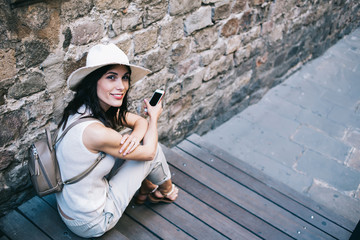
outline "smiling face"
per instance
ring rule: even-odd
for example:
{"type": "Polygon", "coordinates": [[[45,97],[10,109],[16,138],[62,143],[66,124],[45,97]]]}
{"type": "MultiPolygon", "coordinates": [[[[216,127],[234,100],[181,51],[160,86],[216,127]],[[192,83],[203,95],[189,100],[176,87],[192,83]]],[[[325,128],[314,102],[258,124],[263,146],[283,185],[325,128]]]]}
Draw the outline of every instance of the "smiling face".
{"type": "Polygon", "coordinates": [[[99,100],[101,108],[106,111],[111,107],[119,107],[122,105],[124,97],[129,88],[130,83],[130,73],[128,67],[121,65],[116,65],[108,70],[97,82],[97,93],[99,100]]]}

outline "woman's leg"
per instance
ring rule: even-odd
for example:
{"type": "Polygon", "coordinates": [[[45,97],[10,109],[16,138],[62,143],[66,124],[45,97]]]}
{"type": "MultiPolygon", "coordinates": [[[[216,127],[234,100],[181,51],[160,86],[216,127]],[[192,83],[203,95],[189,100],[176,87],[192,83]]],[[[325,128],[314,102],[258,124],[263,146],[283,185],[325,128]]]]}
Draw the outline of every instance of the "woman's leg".
{"type": "Polygon", "coordinates": [[[153,161],[127,161],[121,166],[117,172],[109,181],[109,190],[115,204],[119,212],[120,217],[122,215],[132,198],[140,187],[142,182],[146,178],[156,185],[161,185],[172,177],[165,157],[159,144],[158,146],[157,153],[153,161]]]}

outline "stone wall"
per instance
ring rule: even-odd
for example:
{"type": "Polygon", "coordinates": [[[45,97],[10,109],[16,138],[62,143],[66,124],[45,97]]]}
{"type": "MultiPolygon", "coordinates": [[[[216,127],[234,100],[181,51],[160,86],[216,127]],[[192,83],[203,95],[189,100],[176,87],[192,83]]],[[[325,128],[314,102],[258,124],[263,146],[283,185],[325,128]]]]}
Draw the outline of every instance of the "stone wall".
{"type": "Polygon", "coordinates": [[[161,142],[171,146],[192,132],[203,133],[216,126],[258,99],[270,88],[280,82],[307,61],[319,55],[336,41],[359,25],[359,2],[355,0],[199,0],[134,0],[59,0],[29,1],[16,7],[8,0],[1,0],[0,5],[0,210],[0,215],[33,195],[26,164],[29,144],[41,136],[46,125],[54,129],[66,104],[73,95],[66,87],[66,79],[72,71],[85,64],[86,53],[90,47],[100,42],[113,42],[126,52],[132,62],[151,69],[153,73],[131,89],[132,110],[140,113],[142,98],[150,97],[155,88],[166,88],[164,111],[160,120],[159,129],[161,142]]]}

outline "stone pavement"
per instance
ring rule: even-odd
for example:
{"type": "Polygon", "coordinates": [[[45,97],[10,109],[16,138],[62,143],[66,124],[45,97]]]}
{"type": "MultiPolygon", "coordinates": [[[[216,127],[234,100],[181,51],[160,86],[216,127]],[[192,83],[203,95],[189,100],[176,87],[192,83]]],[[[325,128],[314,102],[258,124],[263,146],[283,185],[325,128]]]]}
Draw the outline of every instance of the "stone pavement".
{"type": "Polygon", "coordinates": [[[309,62],[279,85],[273,88],[257,103],[249,107],[215,129],[204,135],[204,139],[222,148],[238,158],[318,202],[322,204],[355,223],[359,222],[360,214],[360,89],[360,27],[329,49],[320,57],[309,62]]]}

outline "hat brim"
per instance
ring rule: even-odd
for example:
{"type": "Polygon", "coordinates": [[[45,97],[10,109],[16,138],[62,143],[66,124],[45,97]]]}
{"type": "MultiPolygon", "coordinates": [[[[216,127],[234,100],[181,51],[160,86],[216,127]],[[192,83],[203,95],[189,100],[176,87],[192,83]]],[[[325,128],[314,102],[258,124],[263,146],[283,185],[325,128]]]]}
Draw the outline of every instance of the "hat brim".
{"type": "MultiPolygon", "coordinates": [[[[80,68],[75,71],[68,77],[67,82],[68,87],[72,90],[76,90],[81,81],[88,75],[92,72],[104,66],[109,65],[115,64],[117,65],[120,63],[116,62],[118,63],[108,63],[101,65],[85,67],[80,68]]],[[[130,79],[131,77],[131,83],[133,84],[141,79],[147,75],[152,72],[150,70],[142,67],[130,64],[119,64],[122,65],[129,66],[131,70],[131,74],[130,79]]]]}

